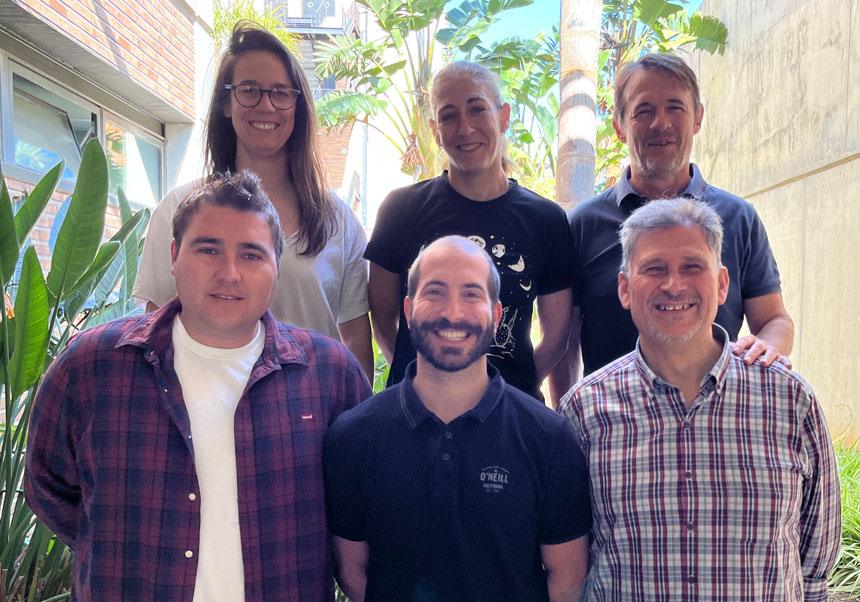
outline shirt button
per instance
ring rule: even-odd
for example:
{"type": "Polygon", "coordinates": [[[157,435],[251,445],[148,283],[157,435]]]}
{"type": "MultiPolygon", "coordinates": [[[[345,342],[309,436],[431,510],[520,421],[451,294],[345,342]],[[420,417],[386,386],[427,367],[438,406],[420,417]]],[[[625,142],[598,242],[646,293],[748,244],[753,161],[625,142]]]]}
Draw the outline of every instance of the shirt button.
{"type": "Polygon", "coordinates": [[[444,461],[448,461],[450,458],[450,454],[446,452],[441,456],[444,461]]]}
{"type": "Polygon", "coordinates": [[[191,558],[193,557],[193,551],[189,550],[188,549],[185,553],[185,557],[190,559],[191,558]]]}
{"type": "Polygon", "coordinates": [[[686,471],[685,474],[686,479],[692,479],[692,472],[690,471],[686,471]]]}
{"type": "Polygon", "coordinates": [[[693,530],[695,527],[695,523],[692,521],[691,521],[687,523],[687,527],[689,530],[693,530]]]}
{"type": "Polygon", "coordinates": [[[444,437],[449,440],[453,438],[453,433],[449,431],[447,431],[444,433],[444,437]]]}
{"type": "Polygon", "coordinates": [[[192,501],[196,500],[196,494],[192,492],[193,493],[189,493],[188,498],[188,499],[192,501]]]}

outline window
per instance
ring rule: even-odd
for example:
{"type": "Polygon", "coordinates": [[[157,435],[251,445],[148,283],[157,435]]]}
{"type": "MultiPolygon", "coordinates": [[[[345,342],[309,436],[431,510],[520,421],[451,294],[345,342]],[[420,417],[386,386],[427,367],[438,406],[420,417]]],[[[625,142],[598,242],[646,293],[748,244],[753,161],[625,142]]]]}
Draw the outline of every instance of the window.
{"type": "Polygon", "coordinates": [[[105,149],[109,172],[109,193],[115,196],[120,187],[129,200],[147,206],[154,206],[162,195],[162,154],[161,145],[156,141],[133,129],[111,116],[106,116],[105,127],[105,149]]]}
{"type": "MultiPolygon", "coordinates": [[[[121,187],[129,200],[138,205],[154,206],[163,194],[163,139],[154,133],[113,113],[22,65],[9,60],[6,78],[11,77],[11,93],[5,100],[11,107],[11,117],[4,117],[3,142],[3,161],[25,170],[35,172],[33,182],[63,159],[65,164],[62,176],[68,188],[76,180],[85,145],[91,140],[99,139],[106,154],[109,173],[109,194],[115,195],[121,187]]],[[[0,71],[0,89],[5,79],[0,71]]]]}
{"type": "Polygon", "coordinates": [[[89,108],[54,93],[18,73],[13,73],[13,84],[14,164],[41,173],[46,172],[61,160],[65,160],[64,178],[72,180],[76,178],[82,155],[82,149],[89,140],[98,136],[98,116],[89,108]]]}

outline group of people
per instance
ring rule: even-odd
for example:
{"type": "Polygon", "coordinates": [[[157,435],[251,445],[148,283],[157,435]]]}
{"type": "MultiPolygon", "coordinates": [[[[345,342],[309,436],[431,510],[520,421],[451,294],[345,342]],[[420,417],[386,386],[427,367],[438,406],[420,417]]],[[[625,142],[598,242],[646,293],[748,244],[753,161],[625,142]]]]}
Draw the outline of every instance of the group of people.
{"type": "Polygon", "coordinates": [[[430,92],[431,128],[450,165],[442,176],[392,192],[383,203],[369,243],[352,211],[326,189],[318,157],[312,93],[298,62],[275,37],[250,23],[239,23],[219,64],[205,132],[209,174],[168,194],[153,215],[135,291],[149,311],[77,334],[48,371],[33,406],[23,492],[36,514],[74,551],[73,601],[332,601],[334,577],[352,602],[767,600],[826,600],[826,574],[837,559],[840,533],[839,490],[833,451],[823,413],[809,385],[790,368],[793,324],[783,304],[776,264],[756,210],[744,200],[707,184],[688,157],[704,113],[694,72],[673,55],[646,55],[617,73],[614,124],[632,162],[617,184],[570,212],[520,186],[505,173],[505,136],[511,113],[489,71],[473,62],[453,62],[437,73],[430,92]],[[388,388],[372,397],[371,319],[374,338],[391,366],[388,388]],[[555,412],[544,404],[539,385],[548,377],[555,412]],[[533,307],[542,333],[531,346],[533,307]],[[744,318],[752,334],[737,339],[744,318]]]}

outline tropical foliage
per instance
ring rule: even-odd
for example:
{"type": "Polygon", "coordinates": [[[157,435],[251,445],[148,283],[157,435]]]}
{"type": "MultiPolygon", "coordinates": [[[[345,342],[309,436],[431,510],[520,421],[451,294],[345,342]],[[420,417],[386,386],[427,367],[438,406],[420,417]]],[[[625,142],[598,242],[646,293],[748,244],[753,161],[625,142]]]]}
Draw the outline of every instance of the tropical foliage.
{"type": "Polygon", "coordinates": [[[149,210],[133,213],[123,194],[118,195],[123,226],[108,242],[102,242],[108,198],[108,165],[98,141],[90,141],[85,148],[74,192],[58,211],[50,234],[51,266],[46,279],[35,249],[29,241],[30,232],[42,215],[59,182],[64,166],[62,162],[49,171],[29,194],[13,204],[0,171],[0,274],[5,308],[0,314],[0,361],[5,418],[0,437],[0,601],[42,601],[67,599],[71,576],[71,553],[33,514],[25,502],[21,488],[28,423],[35,391],[46,369],[76,331],[134,311],[131,290],[136,277],[143,232],[149,219],[149,210]]]}
{"type": "Polygon", "coordinates": [[[251,20],[256,22],[279,38],[289,49],[294,55],[301,56],[301,40],[300,36],[289,31],[286,27],[283,19],[286,15],[285,4],[265,11],[260,11],[256,6],[254,0],[215,0],[214,6],[213,29],[213,40],[216,48],[219,52],[228,42],[235,23],[241,20],[251,20]]]}
{"type": "Polygon", "coordinates": [[[844,440],[835,441],[835,449],[839,467],[842,509],[842,543],[840,557],[830,575],[830,586],[839,591],[860,597],[860,452],[857,439],[852,445],[846,445],[844,440]]]}
{"type": "Polygon", "coordinates": [[[342,126],[354,122],[363,122],[375,129],[396,148],[401,157],[401,170],[419,181],[439,174],[442,165],[437,147],[429,127],[429,86],[433,74],[443,63],[443,57],[472,52],[480,43],[480,35],[496,22],[503,11],[530,4],[532,0],[466,0],[456,9],[449,12],[445,21],[445,0],[356,0],[369,11],[380,33],[380,38],[365,42],[347,35],[334,36],[320,46],[315,55],[318,76],[345,80],[349,88],[325,96],[316,105],[321,124],[328,127],[342,126]]]}

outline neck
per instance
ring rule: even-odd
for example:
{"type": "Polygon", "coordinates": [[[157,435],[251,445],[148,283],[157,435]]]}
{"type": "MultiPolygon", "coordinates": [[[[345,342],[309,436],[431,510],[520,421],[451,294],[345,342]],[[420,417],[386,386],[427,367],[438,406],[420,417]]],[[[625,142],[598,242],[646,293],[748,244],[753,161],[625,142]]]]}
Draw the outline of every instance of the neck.
{"type": "Polygon", "coordinates": [[[247,169],[254,172],[259,178],[264,190],[277,211],[283,232],[287,236],[292,235],[299,227],[298,215],[299,211],[298,202],[294,187],[288,176],[288,154],[285,152],[259,158],[246,156],[240,146],[237,150],[236,166],[238,170],[247,169]]]}
{"type": "Polygon", "coordinates": [[[650,200],[666,198],[675,198],[682,194],[690,184],[692,178],[688,164],[684,169],[670,176],[649,178],[636,173],[631,168],[631,175],[629,181],[632,188],[640,195],[650,200]]]}
{"type": "Polygon", "coordinates": [[[640,350],[647,364],[655,374],[665,381],[681,389],[686,403],[690,406],[697,395],[702,379],[711,369],[719,358],[723,348],[721,343],[713,337],[711,330],[707,329],[708,339],[692,339],[682,344],[674,343],[662,343],[640,339],[640,350]]]}
{"type": "Polygon", "coordinates": [[[465,369],[455,372],[442,371],[434,367],[419,354],[417,360],[416,376],[413,381],[414,388],[425,407],[446,424],[477,406],[489,386],[489,377],[487,373],[486,359],[483,357],[465,369]]]}
{"type": "Polygon", "coordinates": [[[500,197],[508,190],[509,182],[500,164],[497,169],[482,173],[469,173],[449,168],[448,175],[448,181],[457,192],[468,199],[476,201],[487,201],[500,197]]]}

